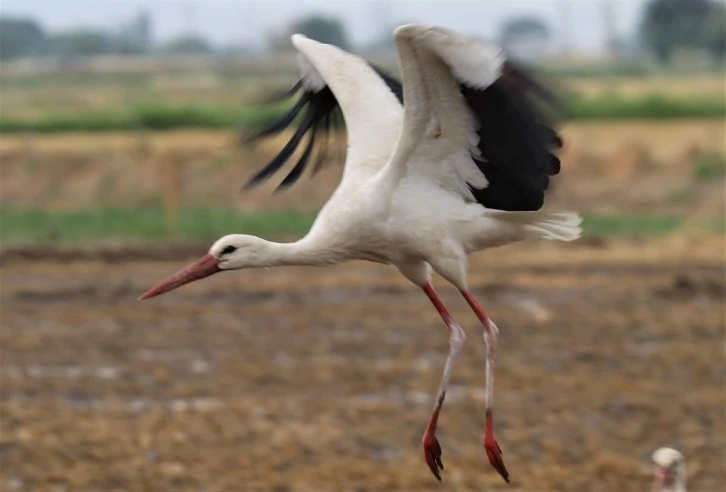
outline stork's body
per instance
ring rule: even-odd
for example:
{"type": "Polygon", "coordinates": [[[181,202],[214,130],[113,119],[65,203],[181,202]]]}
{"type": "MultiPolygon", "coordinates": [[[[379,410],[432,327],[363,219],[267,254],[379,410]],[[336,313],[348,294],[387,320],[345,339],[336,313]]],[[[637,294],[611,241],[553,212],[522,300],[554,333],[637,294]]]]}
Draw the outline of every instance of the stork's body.
{"type": "Polygon", "coordinates": [[[295,134],[275,158],[249,182],[253,185],[266,179],[286,163],[306,133],[311,135],[301,157],[281,186],[289,186],[298,179],[311,159],[315,138],[328,128],[329,118],[338,107],[343,113],[348,133],[347,159],[340,185],[318,215],[308,234],[297,242],[281,244],[246,235],[229,235],[218,240],[205,257],[148,291],[142,298],[152,297],[218,271],[278,265],[329,265],[356,259],[395,265],[402,274],[425,292],[449,329],[450,347],[432,414],[423,439],[425,459],[438,480],[443,466],[435,430],[453,364],[465,340],[464,332],[438,297],[430,282],[433,270],[459,290],[482,323],[487,346],[486,371],[487,398],[484,446],[491,463],[508,482],[509,477],[493,432],[493,370],[498,330],[469,291],[466,280],[467,256],[473,252],[531,238],[573,240],[580,236],[579,217],[573,213],[540,211],[549,176],[559,172],[559,161],[549,150],[562,144],[557,134],[547,126],[525,93],[530,80],[508,66],[500,49],[433,28],[406,25],[395,32],[403,83],[387,76],[357,56],[295,34],[292,42],[300,52],[301,80],[289,94],[302,90],[303,94],[290,113],[255,136],[264,137],[290,126],[304,107],[308,107],[295,134]]]}
{"type": "Polygon", "coordinates": [[[299,242],[293,243],[302,256],[293,258],[295,264],[333,264],[349,260],[364,260],[403,267],[419,261],[437,266],[437,272],[459,287],[465,286],[465,278],[457,276],[458,264],[453,270],[440,260],[455,255],[458,263],[465,260],[466,254],[523,239],[527,236],[519,225],[498,218],[496,212],[491,215],[483,214],[480,206],[466,203],[446,191],[415,179],[403,179],[395,198],[385,197],[381,187],[375,180],[352,191],[341,188],[341,193],[331,199],[321,211],[308,234],[299,242]],[[434,204],[430,207],[422,206],[422,202],[434,204]],[[304,260],[306,256],[312,260],[308,263],[304,260]]]}

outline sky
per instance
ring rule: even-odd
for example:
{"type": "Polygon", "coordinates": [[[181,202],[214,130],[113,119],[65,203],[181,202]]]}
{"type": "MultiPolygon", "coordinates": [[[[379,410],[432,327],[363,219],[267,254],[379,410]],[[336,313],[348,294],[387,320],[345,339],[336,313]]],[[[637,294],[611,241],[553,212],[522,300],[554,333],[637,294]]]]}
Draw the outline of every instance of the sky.
{"type": "Polygon", "coordinates": [[[1,0],[0,16],[31,17],[39,21],[45,29],[52,32],[80,27],[115,28],[143,9],[152,15],[155,41],[161,43],[191,30],[202,35],[217,45],[240,44],[263,46],[268,32],[281,29],[292,20],[309,13],[333,15],[344,21],[353,43],[360,46],[392,33],[392,26],[408,23],[420,23],[445,27],[465,34],[486,37],[495,37],[502,22],[511,17],[523,14],[534,14],[546,21],[553,30],[558,46],[567,44],[582,53],[598,53],[605,47],[606,31],[603,12],[605,3],[611,4],[616,34],[628,36],[635,32],[645,0],[403,0],[113,0],[1,0]]]}

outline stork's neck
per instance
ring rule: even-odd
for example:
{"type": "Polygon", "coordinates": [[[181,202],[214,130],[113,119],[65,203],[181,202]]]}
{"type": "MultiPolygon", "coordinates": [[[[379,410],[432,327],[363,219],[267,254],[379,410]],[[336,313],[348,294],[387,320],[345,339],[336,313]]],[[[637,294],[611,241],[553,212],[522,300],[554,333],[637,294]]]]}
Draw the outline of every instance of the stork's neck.
{"type": "Polygon", "coordinates": [[[676,475],[675,479],[670,485],[661,483],[654,483],[653,492],[687,492],[685,471],[679,470],[676,475]]]}
{"type": "Polygon", "coordinates": [[[657,492],[687,492],[685,478],[679,476],[673,486],[668,487],[668,486],[663,487],[657,492]]]}
{"type": "Polygon", "coordinates": [[[685,472],[681,471],[682,472],[677,475],[675,485],[673,489],[673,492],[687,492],[686,485],[686,481],[685,472]]]}
{"type": "Polygon", "coordinates": [[[259,264],[255,266],[265,267],[276,266],[291,266],[295,265],[304,266],[323,266],[336,264],[346,260],[345,253],[329,245],[323,244],[311,237],[307,236],[297,241],[290,243],[280,243],[269,241],[265,241],[265,248],[259,258],[259,264]]]}

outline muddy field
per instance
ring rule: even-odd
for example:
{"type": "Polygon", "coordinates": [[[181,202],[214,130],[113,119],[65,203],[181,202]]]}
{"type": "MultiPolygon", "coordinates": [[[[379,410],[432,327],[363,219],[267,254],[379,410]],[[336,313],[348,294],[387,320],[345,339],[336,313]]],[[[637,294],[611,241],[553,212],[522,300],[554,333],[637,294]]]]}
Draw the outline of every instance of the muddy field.
{"type": "Polygon", "coordinates": [[[437,281],[442,296],[470,336],[455,370],[439,429],[445,467],[442,485],[430,475],[419,445],[447,349],[447,331],[425,296],[387,267],[358,263],[327,269],[280,269],[220,275],[157,299],[138,304],[135,296],[188,260],[103,262],[13,259],[2,262],[1,392],[0,489],[10,491],[423,490],[501,490],[644,491],[650,484],[649,454],[658,446],[671,445],[686,453],[690,490],[715,491],[726,481],[724,402],[724,242],[715,239],[689,240],[666,239],[647,243],[586,241],[566,246],[541,243],[514,246],[474,257],[471,286],[502,331],[495,392],[498,436],[513,482],[507,486],[489,466],[481,443],[484,423],[484,347],[476,319],[456,292],[437,281]]]}

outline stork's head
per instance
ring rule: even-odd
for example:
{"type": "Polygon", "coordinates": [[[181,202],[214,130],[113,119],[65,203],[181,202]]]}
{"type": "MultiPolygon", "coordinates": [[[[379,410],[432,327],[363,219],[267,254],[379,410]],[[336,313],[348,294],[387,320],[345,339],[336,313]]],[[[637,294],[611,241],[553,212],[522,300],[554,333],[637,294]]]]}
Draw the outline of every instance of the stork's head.
{"type": "Polygon", "coordinates": [[[225,236],[216,241],[205,255],[167,279],[159,283],[140,296],[139,300],[157,296],[179,287],[190,282],[201,279],[222,271],[239,269],[261,265],[264,257],[264,253],[268,246],[268,242],[253,236],[235,234],[225,236]]]}
{"type": "Polygon", "coordinates": [[[658,449],[652,454],[652,458],[655,468],[655,473],[653,489],[654,492],[685,492],[686,473],[685,470],[685,461],[681,452],[671,448],[663,447],[658,449]]]}

